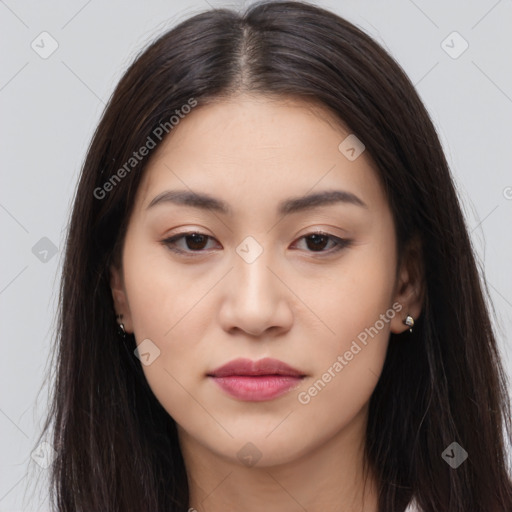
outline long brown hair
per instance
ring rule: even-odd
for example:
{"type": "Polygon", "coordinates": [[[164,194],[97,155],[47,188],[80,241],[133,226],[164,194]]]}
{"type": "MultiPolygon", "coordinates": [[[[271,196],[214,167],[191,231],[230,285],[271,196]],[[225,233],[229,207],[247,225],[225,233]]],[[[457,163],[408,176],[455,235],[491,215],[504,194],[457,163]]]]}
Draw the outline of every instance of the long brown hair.
{"type": "Polygon", "coordinates": [[[53,355],[56,374],[48,416],[39,440],[48,438],[57,454],[51,470],[51,500],[56,510],[73,512],[186,511],[188,504],[187,479],[174,421],[155,398],[133,353],[136,343],[132,334],[125,343],[119,341],[110,287],[109,264],[118,261],[135,194],[152,152],[142,157],[117,181],[110,180],[159,127],[192,99],[200,106],[243,91],[274,97],[298,97],[323,104],[361,140],[377,166],[393,213],[401,256],[409,241],[419,235],[426,278],[424,307],[412,333],[406,340],[392,333],[384,368],[370,401],[365,460],[379,478],[379,512],[403,512],[413,495],[424,511],[483,512],[512,510],[512,490],[505,443],[511,440],[511,418],[507,383],[486,303],[485,280],[479,273],[457,195],[437,133],[411,82],[396,61],[363,31],[331,12],[303,2],[259,2],[242,14],[225,8],[198,13],[162,35],[139,54],[120,81],[106,107],[89,148],[77,187],[66,243],[59,302],[58,334],[53,355]],[[454,470],[441,455],[455,441],[468,453],[468,458],[454,470]]]}

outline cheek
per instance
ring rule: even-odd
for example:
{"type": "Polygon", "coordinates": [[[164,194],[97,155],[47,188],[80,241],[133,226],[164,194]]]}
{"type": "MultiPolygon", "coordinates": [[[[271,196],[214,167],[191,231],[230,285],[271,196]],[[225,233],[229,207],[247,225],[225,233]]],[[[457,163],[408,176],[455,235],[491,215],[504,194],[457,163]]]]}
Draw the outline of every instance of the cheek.
{"type": "Polygon", "coordinates": [[[326,422],[338,420],[324,416],[326,402],[330,404],[348,418],[357,412],[370,397],[381,373],[388,347],[391,320],[397,313],[392,307],[395,270],[395,258],[393,246],[378,240],[359,247],[344,259],[338,268],[331,273],[331,280],[308,295],[311,300],[311,305],[330,329],[317,341],[321,343],[321,349],[317,344],[315,354],[315,376],[300,390],[306,392],[303,402],[309,401],[308,406],[326,422]]]}
{"type": "MultiPolygon", "coordinates": [[[[176,338],[185,324],[192,328],[196,325],[189,322],[190,317],[211,285],[211,276],[200,274],[190,266],[179,264],[170,257],[166,248],[135,233],[126,243],[124,266],[125,270],[125,282],[136,339],[153,338],[166,345],[176,338]]],[[[195,339],[190,332],[187,336],[191,342],[195,339]]]]}
{"type": "Polygon", "coordinates": [[[333,342],[330,336],[324,336],[321,350],[318,345],[314,355],[315,363],[315,373],[297,392],[296,398],[301,416],[301,431],[304,439],[313,442],[321,432],[322,439],[327,439],[343,428],[350,424],[369,400],[376,386],[384,364],[388,347],[390,323],[385,313],[396,314],[388,305],[386,293],[380,296],[378,292],[369,286],[369,294],[366,299],[356,294],[351,297],[339,296],[336,319],[331,324],[336,332],[333,342]],[[380,320],[381,313],[388,321],[380,320]]]}
{"type": "Polygon", "coordinates": [[[204,411],[193,398],[189,390],[196,390],[204,370],[204,356],[201,352],[201,344],[204,328],[197,312],[201,305],[193,292],[176,294],[170,293],[162,280],[149,280],[133,291],[140,294],[134,307],[134,330],[139,350],[145,344],[155,351],[156,357],[147,365],[141,363],[147,381],[155,397],[165,410],[179,423],[204,423],[204,411]]]}
{"type": "Polygon", "coordinates": [[[212,276],[191,280],[185,271],[179,271],[161,248],[152,249],[140,244],[127,242],[124,264],[126,288],[135,337],[140,352],[144,351],[150,354],[147,365],[140,361],[146,378],[156,397],[169,413],[186,408],[190,403],[190,396],[185,390],[194,388],[205,363],[201,357],[200,344],[208,316],[202,307],[207,302],[201,301],[211,287],[212,276]]]}
{"type": "Polygon", "coordinates": [[[339,340],[338,348],[343,348],[344,344],[375,323],[391,306],[393,296],[394,280],[394,261],[392,251],[385,252],[382,247],[378,248],[372,243],[358,248],[341,260],[339,265],[333,268],[326,279],[315,279],[315,285],[309,287],[306,296],[310,307],[330,329],[324,329],[328,336],[330,331],[331,338],[339,340]]]}

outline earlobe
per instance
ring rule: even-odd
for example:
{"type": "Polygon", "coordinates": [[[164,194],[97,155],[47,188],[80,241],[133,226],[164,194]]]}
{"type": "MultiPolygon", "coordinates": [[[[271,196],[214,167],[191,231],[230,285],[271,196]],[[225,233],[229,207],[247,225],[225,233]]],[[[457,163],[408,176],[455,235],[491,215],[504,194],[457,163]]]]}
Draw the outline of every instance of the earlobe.
{"type": "Polygon", "coordinates": [[[119,315],[118,309],[123,306],[124,293],[124,289],[120,270],[116,267],[112,265],[110,268],[110,285],[116,311],[119,315]]]}
{"type": "Polygon", "coordinates": [[[110,284],[113,300],[114,308],[116,316],[116,320],[118,324],[123,324],[125,331],[129,333],[133,332],[131,317],[122,274],[120,269],[113,265],[110,268],[110,284]]]}
{"type": "Polygon", "coordinates": [[[401,309],[391,322],[390,328],[393,333],[398,334],[411,329],[421,313],[423,305],[425,292],[424,267],[421,246],[421,238],[415,237],[410,242],[405,250],[401,268],[396,286],[396,291],[394,301],[401,305],[401,309]]]}

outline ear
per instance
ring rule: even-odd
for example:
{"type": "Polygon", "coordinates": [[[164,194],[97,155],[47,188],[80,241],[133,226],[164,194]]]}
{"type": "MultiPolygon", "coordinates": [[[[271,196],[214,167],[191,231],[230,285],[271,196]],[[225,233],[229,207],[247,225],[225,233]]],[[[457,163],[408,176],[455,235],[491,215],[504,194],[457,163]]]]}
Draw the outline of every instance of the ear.
{"type": "Polygon", "coordinates": [[[399,313],[390,321],[390,331],[396,334],[401,333],[411,328],[403,323],[408,314],[416,321],[421,313],[423,305],[425,292],[424,265],[422,251],[421,240],[419,236],[415,236],[406,246],[399,271],[395,289],[394,302],[398,302],[402,307],[399,313]]]}
{"type": "Polygon", "coordinates": [[[118,324],[123,323],[126,333],[133,333],[133,325],[130,310],[124,285],[124,281],[121,270],[114,265],[110,265],[110,283],[116,315],[122,315],[122,317],[116,319],[118,324]]]}

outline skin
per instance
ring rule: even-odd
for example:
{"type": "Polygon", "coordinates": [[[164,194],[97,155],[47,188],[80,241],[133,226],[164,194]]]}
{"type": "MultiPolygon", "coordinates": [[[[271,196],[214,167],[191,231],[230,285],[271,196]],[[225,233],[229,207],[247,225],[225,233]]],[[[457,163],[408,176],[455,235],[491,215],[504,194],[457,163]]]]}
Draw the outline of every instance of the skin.
{"type": "Polygon", "coordinates": [[[133,332],[138,344],[148,338],[161,352],[143,371],[156,397],[176,422],[189,480],[191,508],[211,512],[230,510],[377,512],[376,482],[371,473],[363,490],[362,459],[369,400],[383,368],[390,332],[401,333],[409,328],[402,322],[408,313],[417,319],[421,310],[421,288],[409,257],[397,270],[396,236],[392,215],[372,160],[366,151],[352,162],[337,148],[349,133],[322,107],[296,99],[274,100],[260,96],[241,95],[196,108],[180,122],[153,155],[138,190],[123,248],[122,268],[111,267],[111,285],[116,313],[122,314],[126,332],[133,332]],[[209,371],[237,357],[280,359],[306,374],[299,387],[271,401],[249,402],[230,397],[206,376],[209,371]],[[354,357],[307,404],[299,403],[298,394],[308,390],[349,348],[360,333],[375,323],[395,302],[402,307],[354,357]],[[368,206],[337,203],[283,216],[276,213],[277,204],[287,198],[332,189],[350,191],[368,206]],[[171,189],[203,191],[230,204],[232,215],[164,202],[146,210],[154,196],[171,189]],[[353,242],[335,253],[334,239],[325,239],[318,248],[304,237],[318,229],[353,242]],[[264,251],[250,264],[235,251],[247,236],[252,236],[264,251]],[[173,252],[162,240],[191,230],[212,237],[199,242],[184,237],[175,244],[191,257],[173,252]],[[250,466],[236,455],[249,441],[253,446],[244,449],[260,459],[250,466]]]}

